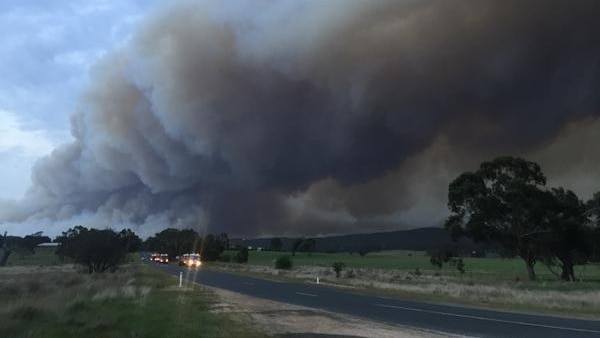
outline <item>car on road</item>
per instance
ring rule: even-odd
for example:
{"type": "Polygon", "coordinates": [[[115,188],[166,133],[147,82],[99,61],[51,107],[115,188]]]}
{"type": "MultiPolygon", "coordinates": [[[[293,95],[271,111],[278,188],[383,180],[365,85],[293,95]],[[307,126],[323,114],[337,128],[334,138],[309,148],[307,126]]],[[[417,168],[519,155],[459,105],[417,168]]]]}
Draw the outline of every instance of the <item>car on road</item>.
{"type": "Polygon", "coordinates": [[[196,253],[191,253],[189,254],[185,254],[180,256],[179,259],[179,265],[182,266],[186,266],[191,268],[195,268],[200,267],[202,263],[200,255],[196,253]]]}

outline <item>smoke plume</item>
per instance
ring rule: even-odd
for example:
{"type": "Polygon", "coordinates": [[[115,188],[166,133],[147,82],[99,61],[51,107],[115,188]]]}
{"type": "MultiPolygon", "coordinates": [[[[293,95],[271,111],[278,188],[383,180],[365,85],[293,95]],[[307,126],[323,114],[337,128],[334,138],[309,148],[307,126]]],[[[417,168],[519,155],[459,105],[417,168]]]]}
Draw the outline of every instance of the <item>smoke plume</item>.
{"type": "Polygon", "coordinates": [[[105,57],[93,70],[90,84],[72,117],[72,141],[38,162],[32,173],[33,185],[22,202],[2,205],[5,224],[35,224],[52,227],[71,226],[80,221],[93,226],[132,226],[146,235],[165,227],[208,227],[212,231],[243,235],[266,234],[309,234],[366,231],[436,224],[443,216],[447,183],[463,170],[473,169],[480,160],[505,153],[536,158],[560,183],[577,187],[598,177],[599,156],[591,150],[576,157],[578,141],[598,142],[600,138],[600,19],[600,1],[479,1],[315,1],[188,2],[159,9],[141,25],[127,45],[105,57]],[[574,137],[580,128],[594,128],[582,137],[574,137]]]}

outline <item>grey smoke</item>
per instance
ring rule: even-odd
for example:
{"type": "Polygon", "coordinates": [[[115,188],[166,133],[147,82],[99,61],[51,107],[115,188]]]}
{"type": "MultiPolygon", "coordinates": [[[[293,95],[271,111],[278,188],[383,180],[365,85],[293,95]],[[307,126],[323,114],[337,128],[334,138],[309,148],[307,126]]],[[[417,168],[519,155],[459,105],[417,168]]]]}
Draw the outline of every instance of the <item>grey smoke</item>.
{"type": "Polygon", "coordinates": [[[147,233],[168,226],[198,226],[238,234],[277,233],[325,233],[399,227],[415,221],[407,216],[415,208],[431,216],[430,225],[441,219],[447,182],[459,171],[469,169],[481,159],[503,153],[545,155],[542,149],[576,121],[598,118],[600,103],[600,3],[596,1],[376,1],[188,2],[162,8],[145,21],[127,46],[105,57],[93,70],[91,83],[72,118],[73,142],[59,148],[36,165],[32,174],[33,184],[24,201],[3,214],[4,222],[71,225],[85,215],[95,224],[108,226],[135,225],[147,233]]]}

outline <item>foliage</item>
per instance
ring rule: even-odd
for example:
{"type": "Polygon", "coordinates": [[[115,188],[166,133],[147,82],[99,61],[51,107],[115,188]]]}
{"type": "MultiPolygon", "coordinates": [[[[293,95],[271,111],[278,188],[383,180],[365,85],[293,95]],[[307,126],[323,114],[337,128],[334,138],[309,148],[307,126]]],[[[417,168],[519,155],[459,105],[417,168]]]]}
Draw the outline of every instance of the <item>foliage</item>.
{"type": "Polygon", "coordinates": [[[278,257],[275,261],[275,267],[276,269],[280,269],[287,270],[292,268],[293,264],[292,258],[290,256],[286,255],[278,257]]]}
{"type": "Polygon", "coordinates": [[[147,239],[144,244],[146,250],[164,253],[168,254],[171,259],[182,254],[196,252],[196,248],[201,238],[196,231],[189,229],[184,229],[182,230],[169,228],[162,231],[147,239]]]}
{"type": "Polygon", "coordinates": [[[496,243],[519,256],[525,261],[530,281],[536,278],[534,268],[540,256],[542,238],[547,231],[549,226],[544,201],[545,192],[541,189],[546,185],[546,179],[538,164],[519,158],[507,157],[500,157],[492,161],[482,163],[478,172],[465,172],[452,182],[449,187],[449,208],[452,213],[445,223],[446,227],[454,237],[464,235],[477,242],[489,242],[496,243]]]}
{"type": "Polygon", "coordinates": [[[587,222],[586,209],[585,205],[572,191],[561,188],[554,188],[547,192],[546,208],[549,214],[549,228],[543,239],[543,245],[541,261],[550,268],[557,266],[561,268],[560,279],[567,281],[576,281],[574,265],[579,264],[585,264],[591,253],[591,248],[586,240],[587,230],[587,222]]]}
{"type": "MultiPolygon", "coordinates": [[[[202,260],[207,261],[216,261],[219,257],[229,245],[229,240],[227,234],[222,234],[217,236],[210,234],[206,236],[202,239],[202,244],[200,249],[200,253],[202,260]]],[[[247,260],[247,254],[246,256],[246,262],[247,260]]]]}
{"type": "Polygon", "coordinates": [[[237,252],[234,258],[236,263],[248,263],[249,251],[247,247],[243,247],[237,252]]]}
{"type": "Polygon", "coordinates": [[[142,243],[141,238],[134,233],[131,229],[122,229],[118,235],[122,242],[125,247],[126,252],[130,253],[137,252],[141,249],[142,243]]]}
{"type": "Polygon", "coordinates": [[[336,274],[336,278],[339,278],[341,273],[341,272],[345,266],[345,263],[343,262],[334,262],[332,266],[334,271],[336,274]]]}
{"type": "Polygon", "coordinates": [[[211,234],[207,235],[203,238],[195,231],[191,229],[166,229],[147,239],[144,243],[146,250],[168,254],[171,259],[187,253],[199,253],[203,261],[218,261],[221,255],[229,246],[229,239],[227,234],[223,233],[219,235],[215,235],[211,234]]]}
{"type": "Polygon", "coordinates": [[[7,237],[7,233],[5,231],[4,236],[0,238],[0,266],[5,266],[12,251],[11,247],[9,246],[9,242],[7,237]]]}
{"type": "Polygon", "coordinates": [[[79,225],[62,233],[57,240],[61,243],[56,251],[58,255],[71,258],[74,262],[82,265],[86,267],[89,273],[96,272],[103,272],[116,269],[117,265],[123,262],[127,253],[126,248],[119,235],[114,230],[108,229],[101,230],[95,229],[89,229],[79,225]]]}

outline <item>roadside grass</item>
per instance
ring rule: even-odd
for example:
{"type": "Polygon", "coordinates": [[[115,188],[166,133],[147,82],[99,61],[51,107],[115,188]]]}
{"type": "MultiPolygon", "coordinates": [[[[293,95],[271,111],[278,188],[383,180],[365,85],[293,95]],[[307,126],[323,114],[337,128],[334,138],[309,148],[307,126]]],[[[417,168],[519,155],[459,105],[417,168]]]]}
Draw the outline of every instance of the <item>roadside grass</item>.
{"type": "Polygon", "coordinates": [[[129,337],[231,337],[250,338],[268,336],[256,330],[243,318],[228,314],[217,314],[209,311],[216,300],[214,294],[191,285],[178,289],[176,279],[161,272],[134,262],[114,273],[88,275],[77,272],[72,266],[48,267],[8,267],[0,269],[0,337],[129,337]]]}
{"type": "MultiPolygon", "coordinates": [[[[294,266],[308,266],[331,267],[334,262],[344,262],[347,269],[373,269],[411,271],[418,270],[422,273],[468,279],[482,283],[496,283],[500,281],[527,281],[527,275],[524,264],[520,259],[486,258],[477,258],[467,257],[463,258],[465,265],[466,273],[462,276],[455,267],[447,264],[441,269],[434,267],[430,262],[430,257],[421,251],[409,251],[396,250],[370,253],[363,257],[357,254],[341,253],[320,253],[316,252],[311,254],[299,253],[292,257],[294,266]]],[[[249,257],[248,264],[266,266],[272,266],[275,259],[279,256],[290,253],[267,251],[251,251],[249,257]]],[[[590,264],[585,266],[576,266],[576,274],[585,281],[597,282],[600,290],[600,264],[590,264]]],[[[543,264],[537,264],[536,272],[540,281],[552,282],[557,279],[543,264]]],[[[562,286],[563,283],[547,283],[543,288],[562,286]]],[[[536,288],[541,283],[534,283],[536,288]]],[[[236,252],[230,250],[230,254],[236,252]]]]}

